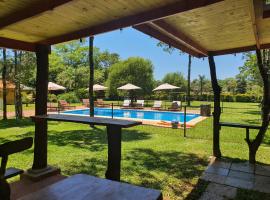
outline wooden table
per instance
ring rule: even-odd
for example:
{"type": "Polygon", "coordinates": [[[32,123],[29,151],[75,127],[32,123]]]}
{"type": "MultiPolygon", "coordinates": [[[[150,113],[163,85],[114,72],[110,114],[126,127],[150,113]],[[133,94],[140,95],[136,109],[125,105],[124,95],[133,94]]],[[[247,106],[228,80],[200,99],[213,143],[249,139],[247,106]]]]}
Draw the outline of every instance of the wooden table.
{"type": "Polygon", "coordinates": [[[78,174],[68,178],[46,187],[36,192],[20,198],[19,200],[162,200],[162,195],[160,191],[152,189],[149,189],[132,185],[104,179],[82,174],[78,174]]]}
{"type": "Polygon", "coordinates": [[[33,121],[45,120],[50,121],[58,121],[78,123],[93,125],[99,125],[107,127],[108,149],[108,163],[107,170],[105,175],[107,179],[115,180],[120,182],[120,175],[121,153],[121,136],[122,128],[127,128],[143,124],[137,121],[123,120],[107,118],[96,117],[80,116],[73,115],[57,114],[51,114],[45,115],[35,116],[31,117],[33,121]]]}

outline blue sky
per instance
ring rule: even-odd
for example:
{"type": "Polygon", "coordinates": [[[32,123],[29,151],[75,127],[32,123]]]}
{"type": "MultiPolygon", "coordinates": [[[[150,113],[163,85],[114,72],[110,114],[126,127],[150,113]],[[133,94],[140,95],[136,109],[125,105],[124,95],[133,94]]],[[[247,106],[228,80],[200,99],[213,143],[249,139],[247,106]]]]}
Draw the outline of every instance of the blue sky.
{"type": "MultiPolygon", "coordinates": [[[[138,56],[146,58],[151,60],[154,66],[154,75],[156,79],[162,79],[166,73],[170,72],[174,72],[178,71],[183,73],[186,77],[187,73],[188,57],[187,55],[181,55],[176,51],[171,54],[163,51],[161,47],[157,47],[158,40],[155,39],[131,28],[127,28],[121,31],[119,30],[103,34],[96,36],[94,41],[94,45],[102,50],[109,50],[107,51],[118,53],[122,59],[125,59],[132,56],[138,56]]],[[[233,77],[239,73],[238,68],[239,66],[243,65],[244,61],[242,58],[242,54],[219,56],[215,57],[217,69],[217,74],[219,79],[223,79],[229,77],[233,77]]],[[[210,78],[208,62],[208,59],[200,59],[194,58],[192,63],[192,67],[191,78],[194,79],[198,77],[198,75],[204,75],[209,78],[210,78]]]]}

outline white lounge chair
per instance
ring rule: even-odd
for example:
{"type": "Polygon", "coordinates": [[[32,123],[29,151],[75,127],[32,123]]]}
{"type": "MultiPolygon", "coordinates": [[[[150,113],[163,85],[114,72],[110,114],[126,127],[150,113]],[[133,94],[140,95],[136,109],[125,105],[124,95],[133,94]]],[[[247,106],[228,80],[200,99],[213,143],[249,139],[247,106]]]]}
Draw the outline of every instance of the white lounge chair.
{"type": "Polygon", "coordinates": [[[140,109],[144,108],[144,100],[137,100],[136,104],[136,108],[142,108],[140,109]]]}
{"type": "Polygon", "coordinates": [[[126,108],[130,107],[131,101],[132,100],[124,100],[122,107],[126,108]]]}
{"type": "Polygon", "coordinates": [[[152,108],[154,110],[160,110],[162,106],[162,101],[154,101],[154,104],[152,108]]]}

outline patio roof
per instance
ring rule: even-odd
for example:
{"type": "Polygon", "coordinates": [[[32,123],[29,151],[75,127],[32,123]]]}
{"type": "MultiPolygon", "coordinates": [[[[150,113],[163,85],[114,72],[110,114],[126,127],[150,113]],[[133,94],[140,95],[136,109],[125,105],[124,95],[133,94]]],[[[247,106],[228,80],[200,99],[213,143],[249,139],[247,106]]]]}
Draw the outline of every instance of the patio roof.
{"type": "MultiPolygon", "coordinates": [[[[263,18],[263,0],[169,0],[165,1],[161,0],[138,0],[130,2],[125,0],[111,1],[102,0],[98,1],[88,0],[67,0],[49,1],[9,0],[11,1],[0,1],[0,46],[8,48],[18,49],[32,51],[36,51],[36,44],[45,44],[50,45],[106,32],[131,26],[176,48],[198,57],[208,56],[209,54],[216,55],[253,50],[257,47],[260,48],[266,48],[270,46],[270,18],[263,18]]],[[[266,9],[264,17],[267,17],[266,9]]]]}

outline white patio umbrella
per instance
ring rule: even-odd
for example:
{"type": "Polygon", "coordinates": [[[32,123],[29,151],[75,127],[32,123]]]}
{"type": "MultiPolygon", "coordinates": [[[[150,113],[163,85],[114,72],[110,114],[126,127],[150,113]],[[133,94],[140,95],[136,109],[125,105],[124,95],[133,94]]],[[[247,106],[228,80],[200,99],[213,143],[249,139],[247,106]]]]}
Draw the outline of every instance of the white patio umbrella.
{"type": "Polygon", "coordinates": [[[121,90],[134,90],[143,89],[139,87],[129,83],[127,84],[122,86],[116,89],[121,90]]]}
{"type": "MultiPolygon", "coordinates": [[[[94,84],[93,87],[93,91],[103,91],[109,89],[106,87],[98,84],[94,84]]],[[[88,91],[89,89],[90,88],[85,89],[88,91]]]]}
{"type": "Polygon", "coordinates": [[[178,89],[181,88],[176,86],[166,83],[163,84],[154,89],[153,91],[168,90],[178,89]]]}
{"type": "Polygon", "coordinates": [[[49,82],[48,85],[48,89],[49,91],[53,91],[66,90],[66,88],[62,86],[52,82],[49,82]]]}

